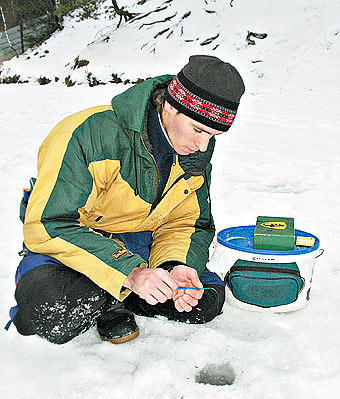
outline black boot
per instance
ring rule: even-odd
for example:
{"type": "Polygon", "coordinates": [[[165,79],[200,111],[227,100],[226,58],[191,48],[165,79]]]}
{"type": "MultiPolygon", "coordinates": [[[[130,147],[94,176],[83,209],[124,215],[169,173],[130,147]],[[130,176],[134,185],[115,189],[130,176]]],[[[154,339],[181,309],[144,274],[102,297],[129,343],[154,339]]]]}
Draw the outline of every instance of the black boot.
{"type": "Polygon", "coordinates": [[[100,335],[103,340],[111,342],[115,344],[125,343],[138,337],[139,333],[139,329],[135,321],[133,312],[125,308],[123,303],[118,302],[107,309],[97,320],[97,328],[100,335]]]}

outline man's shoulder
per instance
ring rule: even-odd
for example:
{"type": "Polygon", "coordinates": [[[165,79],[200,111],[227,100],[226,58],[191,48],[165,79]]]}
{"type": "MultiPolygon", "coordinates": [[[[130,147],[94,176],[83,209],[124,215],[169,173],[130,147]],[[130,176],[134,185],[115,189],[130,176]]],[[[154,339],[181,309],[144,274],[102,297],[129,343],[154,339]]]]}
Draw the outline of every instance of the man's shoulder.
{"type": "Polygon", "coordinates": [[[72,114],[66,117],[58,123],[54,128],[58,130],[63,130],[72,131],[74,130],[85,122],[90,118],[93,120],[95,118],[101,118],[104,114],[108,115],[113,112],[112,105],[103,105],[101,106],[97,106],[82,110],[72,114]]]}

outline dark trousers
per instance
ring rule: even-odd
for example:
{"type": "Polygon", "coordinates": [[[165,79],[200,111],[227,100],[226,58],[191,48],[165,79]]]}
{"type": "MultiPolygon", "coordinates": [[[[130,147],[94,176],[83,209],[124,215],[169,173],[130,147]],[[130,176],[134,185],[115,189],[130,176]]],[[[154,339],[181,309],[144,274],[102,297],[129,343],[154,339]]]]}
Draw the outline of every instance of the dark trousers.
{"type": "MultiPolygon", "coordinates": [[[[31,335],[36,334],[54,343],[60,344],[65,343],[89,329],[104,312],[117,301],[109,294],[95,284],[86,276],[63,265],[41,265],[24,274],[19,281],[15,293],[18,309],[13,321],[19,333],[23,335],[31,335]]],[[[218,284],[203,284],[211,289],[205,291],[197,306],[190,312],[178,312],[175,308],[172,300],[152,306],[132,292],[124,301],[124,306],[136,314],[151,317],[159,315],[164,316],[170,320],[198,324],[208,322],[220,314],[225,298],[225,290],[223,286],[218,284]]]]}

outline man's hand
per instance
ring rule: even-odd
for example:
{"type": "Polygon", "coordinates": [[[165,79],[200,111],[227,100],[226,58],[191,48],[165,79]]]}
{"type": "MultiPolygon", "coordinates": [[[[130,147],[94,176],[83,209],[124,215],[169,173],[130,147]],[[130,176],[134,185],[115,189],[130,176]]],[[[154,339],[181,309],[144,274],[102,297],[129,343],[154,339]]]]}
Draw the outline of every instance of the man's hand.
{"type": "Polygon", "coordinates": [[[123,285],[127,288],[136,293],[148,303],[154,305],[160,302],[163,303],[168,299],[172,298],[178,294],[178,284],[170,274],[169,272],[161,268],[147,269],[136,267],[130,272],[123,285]]]}
{"type": "MultiPolygon", "coordinates": [[[[203,286],[198,277],[196,270],[187,266],[179,265],[174,267],[170,274],[176,281],[179,287],[198,288],[202,288],[203,286]]],[[[195,290],[192,289],[188,290],[179,290],[177,294],[173,298],[176,309],[180,312],[184,311],[189,312],[198,304],[198,300],[202,297],[204,290],[199,289],[195,290]]]]}

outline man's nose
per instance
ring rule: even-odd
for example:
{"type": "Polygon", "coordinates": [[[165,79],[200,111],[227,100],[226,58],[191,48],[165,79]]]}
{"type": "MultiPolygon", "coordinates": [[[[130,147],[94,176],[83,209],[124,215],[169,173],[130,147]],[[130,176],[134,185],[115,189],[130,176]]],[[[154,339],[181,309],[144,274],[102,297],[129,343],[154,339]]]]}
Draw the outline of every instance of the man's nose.
{"type": "Polygon", "coordinates": [[[195,141],[195,145],[197,146],[199,151],[201,152],[205,152],[206,151],[208,147],[209,141],[211,137],[209,134],[205,133],[202,133],[199,138],[195,141]]]}

